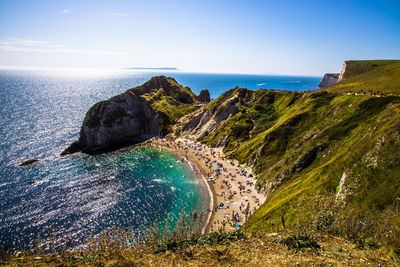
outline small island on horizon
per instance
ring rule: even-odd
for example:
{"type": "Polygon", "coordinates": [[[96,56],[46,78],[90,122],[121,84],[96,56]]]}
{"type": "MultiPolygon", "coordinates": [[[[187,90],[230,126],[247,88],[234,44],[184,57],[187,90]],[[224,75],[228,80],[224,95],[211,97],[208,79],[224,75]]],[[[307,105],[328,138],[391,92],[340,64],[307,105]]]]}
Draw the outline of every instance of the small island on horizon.
{"type": "Polygon", "coordinates": [[[179,70],[178,68],[172,67],[128,67],[124,69],[137,70],[179,70]]]}

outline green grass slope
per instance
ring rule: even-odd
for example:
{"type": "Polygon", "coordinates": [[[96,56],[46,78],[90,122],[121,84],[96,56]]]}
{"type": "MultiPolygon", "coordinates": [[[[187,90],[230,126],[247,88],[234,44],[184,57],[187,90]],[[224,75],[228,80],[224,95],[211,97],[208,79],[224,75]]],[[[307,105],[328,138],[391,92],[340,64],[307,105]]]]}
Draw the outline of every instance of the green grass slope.
{"type": "Polygon", "coordinates": [[[345,73],[341,74],[343,79],[353,77],[357,75],[365,73],[376,69],[382,67],[386,66],[391,64],[400,63],[400,60],[349,60],[344,62],[346,67],[345,73]]]}
{"type": "Polygon", "coordinates": [[[153,109],[157,111],[163,120],[163,125],[165,128],[165,132],[169,132],[171,129],[171,125],[176,122],[177,119],[192,112],[196,109],[196,106],[199,102],[196,95],[188,87],[184,87],[176,82],[176,80],[170,77],[162,76],[155,76],[145,83],[144,84],[128,90],[127,92],[137,95],[146,99],[153,109]]]}
{"type": "Polygon", "coordinates": [[[184,87],[177,83],[176,80],[170,77],[162,76],[157,76],[152,78],[143,85],[130,89],[129,91],[146,99],[155,110],[164,113],[172,123],[176,121],[179,118],[195,110],[194,104],[198,104],[197,97],[188,87],[184,87]]]}
{"type": "Polygon", "coordinates": [[[374,61],[348,61],[349,66],[346,70],[343,80],[338,83],[324,89],[325,90],[331,92],[339,92],[360,93],[360,90],[370,95],[373,94],[400,95],[400,60],[378,60],[374,61]]]}
{"type": "MultiPolygon", "coordinates": [[[[254,213],[245,227],[250,232],[261,233],[275,231],[282,227],[281,219],[285,220],[286,227],[294,229],[327,231],[355,239],[373,238],[383,240],[390,245],[399,246],[400,242],[392,242],[400,239],[400,215],[395,211],[400,192],[400,96],[379,97],[364,95],[351,95],[322,91],[301,93],[267,90],[252,91],[244,89],[236,89],[229,92],[230,96],[234,94],[240,95],[239,112],[221,124],[217,129],[200,140],[213,146],[222,138],[227,140],[223,151],[230,157],[238,159],[241,163],[252,165],[258,177],[258,188],[266,192],[267,200],[263,206],[254,213]]],[[[354,82],[357,76],[360,83],[368,84],[367,76],[362,74],[345,80],[342,84],[354,82]]],[[[398,64],[389,64],[383,67],[392,69],[398,64]]],[[[229,97],[224,95],[215,102],[220,102],[229,97]]],[[[376,73],[377,69],[370,72],[376,73]]]]}

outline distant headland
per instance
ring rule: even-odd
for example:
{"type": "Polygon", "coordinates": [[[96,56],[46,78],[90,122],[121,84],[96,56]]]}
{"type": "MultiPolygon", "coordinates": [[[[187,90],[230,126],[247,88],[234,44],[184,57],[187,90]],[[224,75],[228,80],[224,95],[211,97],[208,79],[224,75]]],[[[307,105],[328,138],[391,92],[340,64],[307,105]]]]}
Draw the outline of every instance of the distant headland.
{"type": "Polygon", "coordinates": [[[129,67],[125,69],[141,70],[179,70],[178,68],[172,67],[129,67]]]}

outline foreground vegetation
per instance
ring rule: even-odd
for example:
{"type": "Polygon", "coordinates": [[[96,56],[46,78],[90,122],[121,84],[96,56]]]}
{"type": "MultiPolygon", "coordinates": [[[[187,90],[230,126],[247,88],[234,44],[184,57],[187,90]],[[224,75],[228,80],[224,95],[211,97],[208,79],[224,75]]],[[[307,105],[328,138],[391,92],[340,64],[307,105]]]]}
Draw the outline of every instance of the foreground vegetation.
{"type": "Polygon", "coordinates": [[[0,266],[7,266],[370,266],[380,266],[398,265],[400,261],[397,255],[381,244],[370,240],[364,240],[352,241],[326,234],[318,230],[319,224],[311,225],[307,231],[299,232],[285,230],[284,222],[278,233],[262,234],[251,234],[245,233],[246,227],[233,232],[223,232],[222,228],[217,232],[206,234],[201,233],[204,220],[196,215],[186,216],[182,212],[180,218],[172,230],[169,225],[169,219],[163,227],[158,226],[157,222],[140,236],[133,237],[132,233],[117,228],[111,231],[104,232],[94,238],[89,238],[84,246],[80,246],[74,249],[55,249],[54,239],[39,241],[34,249],[30,250],[12,252],[3,251],[0,255],[0,266]]]}
{"type": "Polygon", "coordinates": [[[240,232],[228,233],[215,233],[209,236],[204,236],[172,244],[171,240],[165,243],[140,245],[130,248],[126,248],[123,243],[108,236],[99,241],[98,245],[85,250],[46,255],[27,253],[18,253],[14,256],[2,257],[0,264],[7,266],[318,266],[379,266],[394,265],[398,263],[384,248],[378,248],[369,246],[361,247],[353,243],[340,238],[324,235],[313,238],[306,235],[269,236],[245,235],[240,232]],[[166,248],[169,243],[169,249],[160,250],[160,246],[166,248]]]}

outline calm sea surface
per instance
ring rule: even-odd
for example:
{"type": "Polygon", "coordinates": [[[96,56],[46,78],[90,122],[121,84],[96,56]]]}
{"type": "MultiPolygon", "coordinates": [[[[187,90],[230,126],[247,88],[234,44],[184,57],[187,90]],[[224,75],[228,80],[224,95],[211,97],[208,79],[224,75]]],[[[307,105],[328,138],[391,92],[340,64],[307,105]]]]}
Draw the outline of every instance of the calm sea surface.
{"type": "Polygon", "coordinates": [[[173,77],[181,84],[189,87],[197,94],[204,88],[208,88],[213,99],[229,89],[238,86],[254,89],[265,88],[295,90],[307,90],[316,89],[320,78],[311,77],[213,74],[204,74],[173,72],[145,72],[125,71],[107,74],[89,73],[31,72],[0,71],[0,134],[0,246],[16,249],[31,248],[38,237],[44,240],[55,233],[58,245],[65,243],[69,246],[76,242],[84,242],[87,237],[97,235],[104,230],[109,230],[120,226],[137,234],[155,221],[163,222],[169,213],[172,225],[177,220],[182,209],[188,213],[193,210],[204,211],[207,205],[204,189],[194,176],[189,166],[173,154],[163,150],[141,147],[132,147],[101,155],[91,156],[80,153],[64,157],[59,156],[63,149],[78,138],[81,123],[87,110],[94,104],[143,83],[153,76],[162,74],[173,77]],[[40,162],[24,167],[18,166],[22,161],[36,157],[40,162]]]}

